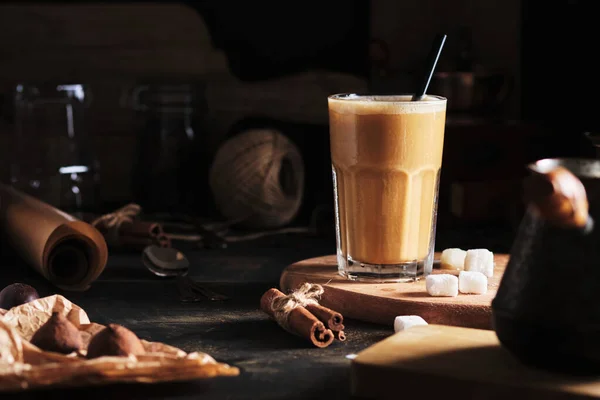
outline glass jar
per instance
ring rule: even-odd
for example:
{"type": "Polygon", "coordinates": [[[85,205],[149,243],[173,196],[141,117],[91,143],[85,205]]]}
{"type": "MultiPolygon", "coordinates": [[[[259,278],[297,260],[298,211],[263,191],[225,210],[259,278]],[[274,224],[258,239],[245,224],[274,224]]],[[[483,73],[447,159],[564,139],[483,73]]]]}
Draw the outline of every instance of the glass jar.
{"type": "Polygon", "coordinates": [[[15,126],[10,168],[10,181],[14,187],[67,212],[96,212],[99,205],[99,165],[88,138],[84,123],[84,111],[90,102],[89,89],[81,84],[17,84],[14,91],[15,126]]]}
{"type": "Polygon", "coordinates": [[[193,206],[195,189],[199,183],[199,171],[194,158],[197,132],[194,126],[195,119],[203,108],[203,102],[198,94],[198,86],[189,84],[151,84],[138,86],[129,94],[132,108],[143,115],[144,121],[137,135],[137,147],[132,174],[132,192],[134,201],[142,206],[146,212],[169,212],[186,210],[193,206]]]}

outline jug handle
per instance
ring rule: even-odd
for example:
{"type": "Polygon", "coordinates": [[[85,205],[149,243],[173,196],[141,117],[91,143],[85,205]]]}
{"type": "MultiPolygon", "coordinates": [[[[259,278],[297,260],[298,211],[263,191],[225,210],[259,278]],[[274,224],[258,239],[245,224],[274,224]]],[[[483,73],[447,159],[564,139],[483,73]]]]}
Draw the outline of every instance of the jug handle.
{"type": "Polygon", "coordinates": [[[545,173],[536,172],[524,181],[524,195],[526,203],[540,216],[547,221],[563,228],[575,228],[588,232],[592,229],[593,221],[589,214],[589,206],[585,188],[579,179],[567,169],[562,167],[558,167],[545,173]]]}

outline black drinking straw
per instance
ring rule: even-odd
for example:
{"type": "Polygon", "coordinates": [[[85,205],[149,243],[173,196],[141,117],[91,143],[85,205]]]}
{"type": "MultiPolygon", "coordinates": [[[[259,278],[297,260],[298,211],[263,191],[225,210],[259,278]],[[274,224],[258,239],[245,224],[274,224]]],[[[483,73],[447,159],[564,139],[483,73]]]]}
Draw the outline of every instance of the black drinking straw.
{"type": "Polygon", "coordinates": [[[424,96],[427,90],[434,72],[436,66],[444,45],[446,40],[447,36],[446,34],[438,34],[435,39],[429,54],[425,68],[424,75],[418,83],[420,83],[411,100],[413,101],[417,101],[421,100],[424,96]]]}

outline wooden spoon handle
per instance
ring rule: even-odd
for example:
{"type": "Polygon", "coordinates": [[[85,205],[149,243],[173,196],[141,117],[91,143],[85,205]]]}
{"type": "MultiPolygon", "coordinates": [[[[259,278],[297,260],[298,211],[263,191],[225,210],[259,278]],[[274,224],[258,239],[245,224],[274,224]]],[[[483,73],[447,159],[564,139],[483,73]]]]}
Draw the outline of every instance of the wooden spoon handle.
{"type": "Polygon", "coordinates": [[[576,176],[563,167],[558,167],[544,174],[536,173],[525,179],[524,189],[525,201],[542,217],[555,225],[567,228],[575,228],[584,229],[589,226],[590,221],[588,200],[584,186],[576,176]]]}

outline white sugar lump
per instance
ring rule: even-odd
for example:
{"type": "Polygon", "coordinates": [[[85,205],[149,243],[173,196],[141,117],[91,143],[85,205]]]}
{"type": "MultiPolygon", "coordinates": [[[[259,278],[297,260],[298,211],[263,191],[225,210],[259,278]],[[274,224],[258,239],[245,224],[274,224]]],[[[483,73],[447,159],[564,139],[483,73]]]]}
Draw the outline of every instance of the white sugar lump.
{"type": "Polygon", "coordinates": [[[441,257],[440,259],[441,269],[454,270],[464,270],[464,263],[466,255],[466,251],[459,248],[449,248],[442,251],[441,257]]]}
{"type": "Polygon", "coordinates": [[[437,297],[454,297],[458,295],[458,279],[455,275],[447,274],[433,274],[426,277],[426,289],[429,295],[437,297]]]}
{"type": "Polygon", "coordinates": [[[467,251],[465,259],[464,268],[465,271],[474,271],[481,272],[489,278],[493,276],[494,264],[494,260],[492,252],[486,249],[472,249],[467,251]]]}
{"type": "Polygon", "coordinates": [[[488,280],[486,276],[482,273],[477,271],[460,271],[458,279],[459,283],[459,292],[466,294],[485,294],[487,291],[488,280]]]}
{"type": "Polygon", "coordinates": [[[406,315],[404,316],[396,316],[394,323],[394,331],[399,332],[407,329],[414,326],[423,325],[429,325],[422,317],[414,315],[406,315]]]}

